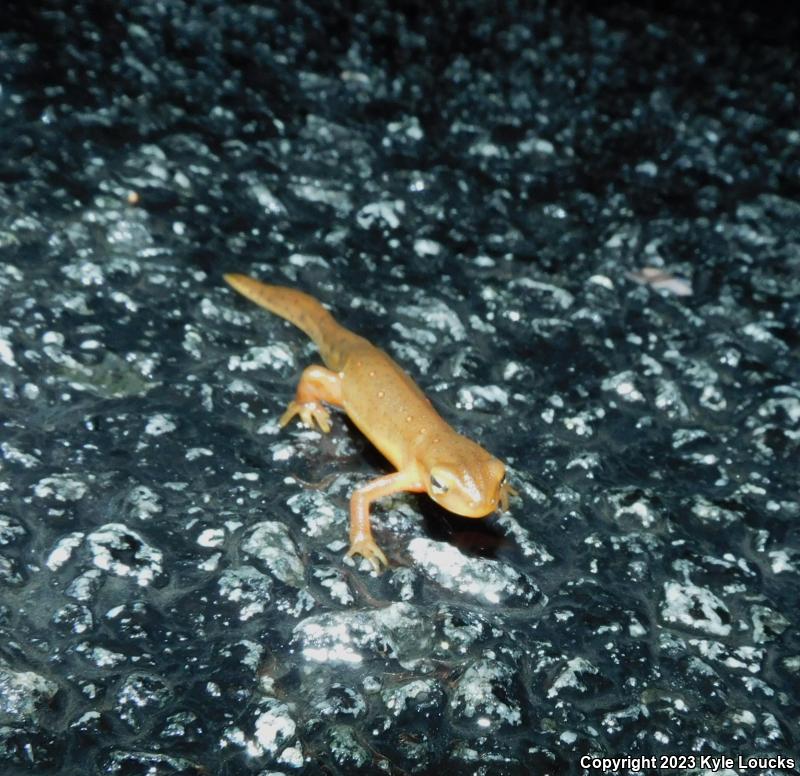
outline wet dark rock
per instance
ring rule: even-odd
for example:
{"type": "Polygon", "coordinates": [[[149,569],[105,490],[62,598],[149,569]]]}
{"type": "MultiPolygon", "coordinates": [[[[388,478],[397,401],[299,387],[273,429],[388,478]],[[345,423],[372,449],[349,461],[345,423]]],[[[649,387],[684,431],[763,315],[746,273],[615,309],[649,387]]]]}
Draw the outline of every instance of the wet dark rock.
{"type": "Polygon", "coordinates": [[[582,773],[581,755],[794,753],[798,745],[800,541],[796,466],[800,428],[800,151],[796,14],[725,4],[530,4],[510,2],[312,4],[8,2],[0,39],[0,661],[0,772],[76,774],[339,774],[388,772],[474,774],[582,773]],[[241,271],[316,294],[342,322],[374,340],[408,369],[448,420],[504,460],[519,496],[506,514],[475,521],[446,514],[423,495],[401,494],[373,506],[375,536],[391,561],[384,575],[345,558],[350,492],[388,468],[385,459],[337,412],[330,435],[277,423],[303,368],[319,359],[303,334],[230,294],[220,276],[241,271]]]}
{"type": "Polygon", "coordinates": [[[38,720],[38,710],[47,706],[59,690],[58,685],[53,681],[33,671],[20,671],[14,670],[3,660],[0,664],[0,721],[6,725],[15,723],[34,722],[38,720]]]}
{"type": "Polygon", "coordinates": [[[172,695],[171,691],[164,681],[159,678],[142,674],[130,674],[118,688],[116,699],[121,719],[133,728],[139,729],[146,725],[152,724],[159,711],[166,706],[172,695]]]}

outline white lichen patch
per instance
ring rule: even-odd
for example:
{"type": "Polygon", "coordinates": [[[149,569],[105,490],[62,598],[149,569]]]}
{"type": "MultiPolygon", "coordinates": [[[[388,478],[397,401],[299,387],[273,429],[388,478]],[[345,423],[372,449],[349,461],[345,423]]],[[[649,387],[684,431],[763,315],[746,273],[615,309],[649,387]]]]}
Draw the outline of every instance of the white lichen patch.
{"type": "Polygon", "coordinates": [[[689,409],[682,397],[679,385],[673,381],[665,379],[657,379],[656,384],[655,407],[666,414],[668,418],[675,420],[686,420],[690,415],[689,409]]]}
{"type": "Polygon", "coordinates": [[[324,494],[318,491],[311,491],[305,490],[294,495],[287,500],[287,504],[294,513],[302,517],[305,525],[305,531],[312,537],[321,537],[334,530],[339,530],[341,524],[344,520],[344,514],[337,518],[337,512],[324,494]]]}
{"type": "Polygon", "coordinates": [[[127,658],[124,654],[110,650],[106,648],[95,646],[87,642],[83,642],[75,647],[76,652],[83,655],[90,662],[95,666],[99,668],[115,668],[127,662],[127,658]]]}
{"type": "Polygon", "coordinates": [[[661,616],[666,623],[676,623],[686,627],[724,637],[729,635],[731,630],[729,611],[723,602],[708,589],[692,584],[683,584],[676,582],[666,582],[664,586],[664,599],[661,605],[661,616]]]}
{"type": "Polygon", "coordinates": [[[131,489],[126,500],[130,516],[135,519],[142,521],[146,521],[151,519],[163,511],[159,497],[156,492],[146,485],[138,485],[131,489]]]}
{"type": "Polygon", "coordinates": [[[583,693],[587,692],[587,688],[578,677],[582,674],[595,675],[599,674],[599,669],[586,659],[581,657],[575,657],[568,661],[566,665],[559,675],[555,678],[550,687],[547,694],[548,698],[556,697],[560,691],[566,688],[571,688],[583,693]]]}
{"type": "Polygon", "coordinates": [[[375,610],[331,612],[309,617],[301,621],[294,629],[294,635],[306,660],[318,663],[361,663],[368,655],[396,660],[403,666],[410,669],[428,656],[433,634],[433,625],[430,619],[424,617],[419,609],[407,603],[394,603],[384,608],[375,610]]]}
{"type": "Polygon", "coordinates": [[[602,381],[601,386],[603,390],[613,392],[622,399],[628,402],[644,402],[644,396],[636,385],[635,373],[631,371],[624,371],[607,378],[602,381]]]}
{"type": "Polygon", "coordinates": [[[21,724],[35,722],[37,718],[37,711],[40,706],[45,705],[55,696],[59,688],[57,684],[41,675],[31,671],[16,671],[4,662],[0,660],[0,724],[12,723],[21,724]]]}
{"type": "Polygon", "coordinates": [[[149,585],[163,570],[163,555],[161,551],[151,546],[136,532],[119,523],[108,523],[86,536],[86,542],[90,551],[93,564],[100,569],[121,577],[129,577],[142,587],[149,585]]]}
{"type": "Polygon", "coordinates": [[[555,307],[563,310],[567,310],[573,305],[575,298],[570,292],[561,287],[528,278],[522,278],[513,282],[512,286],[516,288],[522,288],[530,290],[547,300],[551,307],[555,307]]]}
{"type": "MultiPolygon", "coordinates": [[[[285,215],[286,211],[285,207],[266,185],[261,182],[252,181],[248,190],[250,194],[264,211],[269,215],[285,215]]],[[[246,174],[241,177],[253,177],[249,174],[246,174]]]]}
{"type": "Polygon", "coordinates": [[[417,679],[400,686],[384,690],[381,694],[384,704],[393,715],[397,716],[407,710],[415,714],[419,714],[420,709],[436,702],[442,695],[442,689],[438,681],[431,679],[417,679]]]}
{"type": "Polygon", "coordinates": [[[605,289],[610,290],[614,290],[614,283],[607,275],[596,274],[589,277],[587,282],[597,285],[605,289]]]}
{"type": "Polygon", "coordinates": [[[130,312],[138,312],[140,305],[136,302],[128,295],[120,291],[114,291],[110,294],[110,298],[116,303],[121,305],[130,312]]]}
{"type": "Polygon", "coordinates": [[[479,558],[470,558],[451,545],[422,538],[415,538],[409,544],[409,552],[424,574],[446,589],[491,604],[527,604],[543,602],[543,596],[535,584],[511,567],[496,561],[491,561],[479,558]]]}
{"type": "Polygon", "coordinates": [[[145,433],[152,436],[160,436],[174,431],[177,427],[173,419],[168,415],[159,413],[149,418],[145,427],[145,433]]]}
{"type": "Polygon", "coordinates": [[[784,419],[792,426],[796,426],[800,421],[800,391],[791,386],[779,386],[774,391],[782,396],[770,398],[759,406],[757,413],[759,417],[778,422],[784,419]]]}
{"type": "Polygon", "coordinates": [[[777,574],[789,572],[797,574],[800,570],[796,562],[800,555],[792,550],[779,549],[768,552],[770,563],[770,567],[773,574],[777,574]]]}
{"type": "Polygon", "coordinates": [[[60,474],[41,479],[33,488],[34,495],[39,498],[52,498],[60,502],[68,502],[77,501],[84,497],[88,489],[87,484],[74,475],[60,474]]]}
{"type": "Polygon", "coordinates": [[[256,524],[249,529],[242,540],[241,547],[243,552],[261,561],[278,580],[286,584],[299,588],[304,586],[304,566],[299,556],[294,542],[286,526],[281,523],[273,521],[264,521],[256,524]]]}
{"type": "MultiPolygon", "coordinates": [[[[346,606],[353,603],[355,599],[346,580],[341,573],[334,569],[316,568],[313,572],[313,576],[319,583],[323,587],[327,589],[332,599],[342,606],[346,606]]],[[[344,549],[344,545],[332,551],[339,552],[344,549]]]]}
{"type": "Polygon", "coordinates": [[[199,546],[209,548],[216,548],[222,546],[225,540],[225,533],[224,529],[213,529],[209,528],[202,531],[196,541],[199,546]]]}
{"type": "Polygon", "coordinates": [[[522,524],[508,512],[497,515],[494,523],[506,533],[525,557],[531,559],[532,564],[538,566],[554,561],[554,556],[543,545],[531,539],[529,531],[521,525],[522,524]]]}
{"type": "Polygon", "coordinates": [[[767,345],[779,352],[788,352],[789,346],[784,342],[769,331],[769,328],[775,324],[770,321],[764,321],[761,323],[752,322],[742,327],[742,333],[747,337],[757,343],[767,345]]]}
{"type": "Polygon", "coordinates": [[[442,246],[440,242],[425,238],[419,238],[414,240],[413,249],[418,256],[422,258],[429,256],[435,256],[440,254],[442,250],[442,246]]]}
{"type": "Polygon", "coordinates": [[[719,663],[731,669],[745,670],[752,674],[760,673],[765,652],[763,648],[748,646],[731,647],[716,641],[701,639],[690,639],[689,644],[697,649],[705,660],[719,663]]]}
{"type": "Polygon", "coordinates": [[[213,452],[211,449],[203,447],[193,447],[186,450],[185,456],[186,460],[191,461],[197,460],[202,457],[213,457],[213,452]]]}
{"type": "Polygon", "coordinates": [[[587,437],[593,436],[594,432],[593,422],[597,419],[605,416],[605,410],[601,407],[581,412],[576,415],[562,418],[562,422],[566,429],[574,433],[578,436],[587,437]]]}
{"type": "Polygon", "coordinates": [[[421,345],[434,346],[437,342],[437,337],[435,333],[427,329],[418,327],[409,327],[399,322],[394,322],[391,326],[392,330],[396,332],[407,341],[421,345]]]}
{"type": "Polygon", "coordinates": [[[255,385],[248,381],[240,379],[235,379],[230,381],[227,388],[228,393],[240,396],[258,396],[258,391],[255,385]]]}
{"type": "Polygon", "coordinates": [[[20,522],[11,516],[4,514],[0,514],[0,546],[12,544],[21,539],[27,534],[26,530],[20,522]]]}
{"type": "Polygon", "coordinates": [[[289,184],[289,189],[298,197],[307,201],[321,203],[333,207],[340,215],[345,215],[351,211],[353,206],[351,197],[344,188],[339,188],[336,181],[326,181],[324,186],[321,181],[315,180],[308,183],[306,178],[301,178],[300,182],[289,184]]]}
{"type": "Polygon", "coordinates": [[[605,714],[602,719],[602,725],[606,733],[610,735],[617,734],[626,726],[630,723],[643,719],[649,718],[650,713],[646,705],[641,703],[636,703],[621,709],[605,714]]]}
{"type": "Polygon", "coordinates": [[[396,200],[381,201],[368,204],[362,207],[356,214],[356,220],[359,226],[364,229],[368,229],[375,223],[379,221],[391,229],[398,229],[401,217],[405,214],[406,206],[403,200],[398,199],[396,200]]]}
{"type": "Polygon", "coordinates": [[[758,644],[763,643],[777,639],[790,625],[790,621],[779,612],[769,607],[762,605],[755,605],[751,607],[751,613],[753,624],[753,641],[758,644]]]}
{"type": "Polygon", "coordinates": [[[84,286],[101,286],[105,281],[105,277],[102,268],[96,263],[89,261],[79,261],[81,262],[69,263],[62,267],[61,270],[66,277],[84,286]]]}
{"type": "Polygon", "coordinates": [[[219,590],[221,598],[237,606],[239,610],[239,619],[244,622],[266,611],[271,601],[272,582],[270,578],[251,566],[242,566],[235,569],[228,569],[223,572],[218,581],[219,590]]]}
{"type": "Polygon", "coordinates": [[[12,333],[12,329],[4,326],[0,326],[0,361],[10,367],[16,367],[17,365],[12,345],[11,344],[10,337],[12,333]]]}
{"type": "Polygon", "coordinates": [[[233,355],[228,359],[228,370],[233,371],[247,372],[265,369],[278,371],[285,368],[293,368],[295,364],[295,359],[291,350],[285,344],[270,344],[272,345],[250,347],[244,356],[233,355]]]}
{"type": "Polygon", "coordinates": [[[70,559],[75,549],[80,546],[83,541],[85,534],[82,532],[74,532],[61,539],[47,557],[46,564],[51,571],[55,571],[70,559]]]}
{"type": "Polygon", "coordinates": [[[278,442],[270,446],[273,461],[285,461],[290,459],[298,454],[297,444],[290,441],[285,442],[278,442]]]}
{"type": "Polygon", "coordinates": [[[433,330],[445,333],[453,340],[460,341],[466,339],[466,330],[457,313],[441,300],[424,298],[414,304],[402,306],[397,309],[396,313],[407,317],[413,321],[422,321],[433,330]]]}
{"type": "Polygon", "coordinates": [[[184,327],[184,337],[182,343],[182,347],[189,355],[198,360],[202,359],[204,340],[202,335],[195,327],[187,323],[184,327]]]}
{"type": "Polygon", "coordinates": [[[248,753],[257,756],[266,752],[274,753],[280,744],[293,736],[296,730],[296,726],[290,715],[286,705],[276,701],[269,710],[261,712],[255,720],[254,731],[254,737],[252,745],[248,747],[248,753]]]}
{"type": "Polygon", "coordinates": [[[608,499],[610,503],[614,508],[614,513],[613,517],[615,521],[632,520],[646,528],[652,527],[658,519],[658,514],[650,498],[645,494],[633,488],[626,488],[619,492],[609,494],[608,499]]]}
{"type": "Polygon", "coordinates": [[[81,602],[86,602],[91,601],[100,586],[102,579],[102,573],[99,569],[93,568],[81,574],[72,581],[68,586],[65,592],[67,596],[75,599],[81,602]]]}
{"type": "Polygon", "coordinates": [[[694,444],[703,444],[711,442],[711,438],[705,430],[694,428],[679,428],[674,431],[672,435],[672,444],[674,449],[679,449],[694,444]]]}
{"type": "Polygon", "coordinates": [[[519,701],[515,698],[512,690],[514,673],[510,667],[493,659],[484,658],[471,665],[463,674],[451,696],[450,705],[456,716],[466,721],[470,721],[482,728],[495,728],[501,725],[517,726],[521,724],[521,714],[519,701]]]}
{"type": "MultiPolygon", "coordinates": [[[[427,374],[431,367],[430,349],[423,346],[418,347],[410,342],[396,342],[391,345],[392,354],[402,365],[413,367],[408,371],[423,375],[427,374]]],[[[432,334],[428,331],[426,336],[432,334]]],[[[397,328],[394,324],[392,328],[397,328]]]]}
{"type": "Polygon", "coordinates": [[[601,460],[598,453],[581,452],[573,457],[566,466],[566,470],[580,469],[586,472],[587,478],[594,478],[593,472],[601,467],[601,460]]]}
{"type": "Polygon", "coordinates": [[[741,521],[742,516],[739,512],[721,507],[698,495],[699,496],[695,496],[691,511],[699,520],[712,524],[716,524],[724,526],[732,525],[741,521]]]}
{"type": "Polygon", "coordinates": [[[508,406],[508,394],[506,390],[498,386],[483,386],[472,385],[459,388],[456,406],[468,410],[476,409],[484,411],[496,411],[508,406]]]}
{"type": "Polygon", "coordinates": [[[241,727],[236,726],[225,729],[223,745],[232,745],[243,748],[250,757],[257,758],[267,756],[276,757],[282,748],[293,740],[296,730],[296,725],[286,704],[269,696],[259,701],[252,723],[251,735],[247,735],[241,727]]]}

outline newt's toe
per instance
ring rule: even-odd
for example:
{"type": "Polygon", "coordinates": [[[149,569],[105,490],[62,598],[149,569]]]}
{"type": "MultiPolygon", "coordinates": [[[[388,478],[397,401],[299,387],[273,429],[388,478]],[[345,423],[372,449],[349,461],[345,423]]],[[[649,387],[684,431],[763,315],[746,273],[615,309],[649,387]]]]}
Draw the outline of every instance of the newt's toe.
{"type": "Polygon", "coordinates": [[[330,416],[327,410],[320,405],[316,405],[311,411],[312,420],[317,424],[323,433],[329,433],[331,428],[330,423],[330,416]]]}
{"type": "Polygon", "coordinates": [[[359,555],[366,559],[372,566],[376,573],[381,573],[383,567],[388,567],[389,563],[385,555],[372,538],[361,539],[352,543],[346,557],[352,557],[359,555]]]}
{"type": "Polygon", "coordinates": [[[279,426],[282,427],[286,426],[295,416],[300,413],[301,408],[295,401],[291,401],[287,408],[279,420],[279,426]]]}
{"type": "Polygon", "coordinates": [[[302,423],[307,427],[313,429],[317,426],[325,433],[330,432],[330,416],[328,411],[320,404],[316,402],[299,403],[293,400],[289,405],[279,421],[279,426],[283,427],[289,423],[296,415],[299,415],[302,423]]]}
{"type": "Polygon", "coordinates": [[[503,512],[505,512],[509,510],[510,497],[518,497],[519,493],[516,489],[506,482],[503,482],[500,488],[499,498],[500,500],[500,507],[503,512]]]}

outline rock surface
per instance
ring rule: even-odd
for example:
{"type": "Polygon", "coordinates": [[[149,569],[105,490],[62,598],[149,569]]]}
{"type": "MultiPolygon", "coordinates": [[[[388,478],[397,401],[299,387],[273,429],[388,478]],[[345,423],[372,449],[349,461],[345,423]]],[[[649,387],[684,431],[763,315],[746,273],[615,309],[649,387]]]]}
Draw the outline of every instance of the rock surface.
{"type": "Polygon", "coordinates": [[[800,706],[798,453],[800,449],[800,159],[798,18],[751,4],[573,4],[466,1],[455,3],[252,3],[7,1],[0,38],[0,495],[0,771],[4,774],[325,774],[382,773],[581,774],[584,755],[797,755],[800,706]],[[475,522],[447,515],[423,497],[399,496],[375,507],[375,535],[393,563],[380,578],[345,560],[349,493],[387,467],[353,426],[336,414],[331,435],[276,424],[302,369],[318,358],[302,334],[235,296],[220,280],[224,271],[245,272],[315,293],[349,326],[386,349],[412,373],[447,419],[505,460],[519,494],[509,514],[475,522]]]}

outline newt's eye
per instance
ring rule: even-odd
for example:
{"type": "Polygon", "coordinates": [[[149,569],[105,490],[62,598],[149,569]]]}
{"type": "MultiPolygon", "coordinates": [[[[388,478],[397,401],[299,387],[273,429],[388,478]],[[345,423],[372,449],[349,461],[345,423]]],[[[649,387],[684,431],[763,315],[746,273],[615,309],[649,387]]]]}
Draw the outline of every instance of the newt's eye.
{"type": "Polygon", "coordinates": [[[500,481],[500,485],[504,485],[506,482],[507,477],[506,473],[504,473],[500,481]]]}
{"type": "Polygon", "coordinates": [[[432,492],[438,494],[443,494],[447,492],[449,488],[441,483],[432,475],[430,476],[431,488],[432,492]]]}

